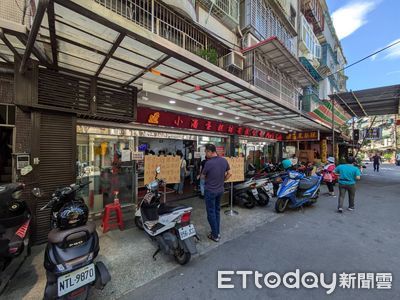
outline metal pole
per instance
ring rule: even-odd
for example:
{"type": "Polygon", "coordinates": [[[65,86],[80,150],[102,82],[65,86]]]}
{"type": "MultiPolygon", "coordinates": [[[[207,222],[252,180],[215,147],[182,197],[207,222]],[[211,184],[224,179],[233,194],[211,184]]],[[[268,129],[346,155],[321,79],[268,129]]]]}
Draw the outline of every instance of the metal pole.
{"type": "Polygon", "coordinates": [[[231,182],[231,186],[230,199],[230,209],[225,211],[225,215],[232,216],[238,215],[239,213],[237,211],[233,210],[233,182],[231,182]]]}
{"type": "Polygon", "coordinates": [[[352,129],[352,152],[354,156],[354,145],[355,141],[354,136],[355,124],[355,120],[353,116],[352,129]]]}
{"type": "Polygon", "coordinates": [[[336,155],[335,138],[335,134],[334,117],[334,98],[332,98],[331,101],[332,109],[331,107],[332,113],[332,144],[332,154],[335,159],[336,159],[336,155]]]}

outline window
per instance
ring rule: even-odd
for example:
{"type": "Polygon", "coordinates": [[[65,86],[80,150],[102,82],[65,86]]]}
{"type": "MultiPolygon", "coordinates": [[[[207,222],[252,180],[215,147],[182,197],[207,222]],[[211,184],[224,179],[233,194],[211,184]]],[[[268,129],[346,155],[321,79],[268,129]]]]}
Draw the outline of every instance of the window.
{"type": "Polygon", "coordinates": [[[303,15],[301,17],[301,37],[308,51],[316,58],[321,58],[321,47],[316,36],[315,35],[311,26],[307,21],[303,15]]]}
{"type": "Polygon", "coordinates": [[[15,107],[14,105],[0,104],[0,125],[15,125],[15,107]]]}

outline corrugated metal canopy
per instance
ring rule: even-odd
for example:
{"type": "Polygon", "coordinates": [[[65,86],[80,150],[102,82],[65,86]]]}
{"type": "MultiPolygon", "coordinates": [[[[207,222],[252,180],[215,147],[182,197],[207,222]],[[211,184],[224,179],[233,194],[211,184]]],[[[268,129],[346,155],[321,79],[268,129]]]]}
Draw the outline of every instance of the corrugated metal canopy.
{"type": "MultiPolygon", "coordinates": [[[[37,14],[34,23],[39,22],[40,27],[37,36],[31,31],[28,38],[19,32],[3,28],[11,47],[16,49],[22,56],[20,40],[25,40],[25,54],[29,53],[29,40],[33,37],[32,51],[35,55],[30,57],[38,60],[43,64],[60,70],[77,71],[102,80],[120,84],[122,88],[132,85],[141,90],[145,81],[157,87],[160,93],[167,92],[198,101],[199,105],[205,102],[213,105],[216,110],[224,109],[245,114],[247,119],[241,118],[240,122],[257,125],[261,122],[283,131],[318,129],[324,131],[329,130],[323,123],[313,120],[295,107],[267,91],[262,90],[227,72],[194,54],[178,46],[143,27],[91,0],[78,0],[66,1],[56,0],[50,3],[42,18],[37,14]]],[[[305,85],[315,83],[315,81],[298,61],[276,39],[272,39],[260,46],[279,67],[305,85]]],[[[3,39],[0,50],[9,60],[13,60],[13,56],[3,39]]],[[[179,110],[179,106],[173,106],[171,110],[179,110]]]]}
{"type": "Polygon", "coordinates": [[[243,50],[243,53],[253,50],[256,50],[262,53],[268,60],[270,62],[276,66],[284,73],[285,73],[292,78],[297,81],[300,85],[304,87],[317,84],[317,82],[310,74],[305,67],[301,64],[297,58],[290,53],[284,45],[280,42],[278,38],[275,36],[260,42],[253,46],[247,48],[243,50]]]}
{"type": "Polygon", "coordinates": [[[392,86],[388,86],[341,93],[330,95],[330,97],[336,100],[350,115],[358,117],[378,115],[395,114],[399,114],[400,90],[400,85],[394,85],[392,86]]]}

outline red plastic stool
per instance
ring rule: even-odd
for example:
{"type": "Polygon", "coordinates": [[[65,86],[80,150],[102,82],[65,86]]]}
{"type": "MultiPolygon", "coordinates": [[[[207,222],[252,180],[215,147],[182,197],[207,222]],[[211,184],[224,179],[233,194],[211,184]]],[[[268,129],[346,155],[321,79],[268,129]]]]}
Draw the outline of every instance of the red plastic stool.
{"type": "Polygon", "coordinates": [[[115,195],[114,203],[106,205],[104,211],[102,222],[103,232],[104,233],[108,232],[111,228],[114,228],[118,226],[120,230],[124,230],[123,218],[121,206],[117,197],[118,196],[118,192],[116,192],[115,195]],[[115,212],[116,216],[111,216],[111,212],[115,212]]]}

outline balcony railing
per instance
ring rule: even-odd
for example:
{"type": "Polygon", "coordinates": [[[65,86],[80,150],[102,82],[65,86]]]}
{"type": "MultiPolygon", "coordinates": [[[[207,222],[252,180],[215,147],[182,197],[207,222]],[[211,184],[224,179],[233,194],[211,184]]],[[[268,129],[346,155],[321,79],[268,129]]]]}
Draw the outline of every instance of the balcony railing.
{"type": "Polygon", "coordinates": [[[293,55],[297,56],[297,43],[295,38],[289,32],[283,24],[276,15],[269,5],[263,0],[245,0],[244,9],[245,7],[244,15],[245,15],[243,27],[252,29],[257,37],[262,40],[275,36],[280,40],[293,55]]]}
{"type": "Polygon", "coordinates": [[[255,50],[246,53],[245,58],[245,65],[244,69],[242,73],[242,79],[243,79],[251,84],[271,93],[280,99],[284,101],[297,108],[299,108],[299,100],[300,94],[296,88],[295,84],[278,71],[274,69],[269,66],[255,55],[255,50]]]}
{"type": "Polygon", "coordinates": [[[215,15],[224,22],[226,22],[230,25],[238,25],[239,23],[239,0],[199,0],[197,1],[203,4],[203,5],[209,9],[212,8],[212,13],[215,15]],[[235,24],[232,24],[232,20],[233,22],[235,24]]]}
{"type": "Polygon", "coordinates": [[[301,6],[301,10],[302,12],[305,16],[308,21],[313,25],[313,29],[315,34],[319,34],[323,32],[324,28],[324,15],[323,10],[319,1],[321,0],[302,0],[301,6]]]}
{"type": "MultiPolygon", "coordinates": [[[[222,43],[217,40],[212,38],[205,32],[166,6],[157,1],[147,0],[94,0],[94,1],[142,27],[195,54],[200,55],[206,51],[216,51],[219,57],[226,55],[229,51],[228,47],[225,47],[222,43]]],[[[212,62],[217,64],[217,60],[212,62]]]]}

